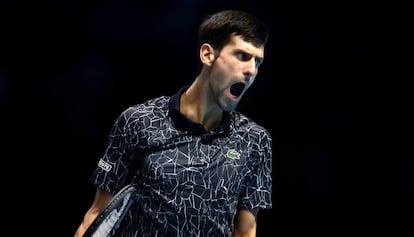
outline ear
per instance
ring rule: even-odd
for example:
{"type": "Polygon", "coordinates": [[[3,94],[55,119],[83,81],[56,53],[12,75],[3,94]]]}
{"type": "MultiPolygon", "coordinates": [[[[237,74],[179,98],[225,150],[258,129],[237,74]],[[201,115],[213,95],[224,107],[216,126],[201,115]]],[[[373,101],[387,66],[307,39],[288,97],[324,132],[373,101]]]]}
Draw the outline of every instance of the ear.
{"type": "Polygon", "coordinates": [[[202,63],[210,66],[214,60],[215,58],[215,53],[214,48],[209,44],[205,43],[201,45],[200,50],[200,59],[202,63]]]}

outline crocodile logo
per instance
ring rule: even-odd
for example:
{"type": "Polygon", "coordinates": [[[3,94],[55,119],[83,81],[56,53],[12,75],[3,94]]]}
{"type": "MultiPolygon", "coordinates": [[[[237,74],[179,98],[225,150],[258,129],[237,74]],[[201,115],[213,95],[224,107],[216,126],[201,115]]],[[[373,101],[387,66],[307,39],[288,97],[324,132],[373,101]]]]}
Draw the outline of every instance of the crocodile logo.
{"type": "Polygon", "coordinates": [[[228,150],[226,154],[227,157],[233,159],[240,159],[240,153],[233,149],[229,150],[228,150]]]}

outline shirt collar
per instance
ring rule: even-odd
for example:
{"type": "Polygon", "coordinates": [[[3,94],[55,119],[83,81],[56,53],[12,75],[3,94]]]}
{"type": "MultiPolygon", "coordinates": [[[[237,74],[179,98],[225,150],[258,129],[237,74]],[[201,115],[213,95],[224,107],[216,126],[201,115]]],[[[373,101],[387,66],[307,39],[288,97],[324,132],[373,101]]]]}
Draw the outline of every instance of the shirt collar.
{"type": "MultiPolygon", "coordinates": [[[[184,86],[174,95],[170,99],[169,104],[169,108],[170,116],[175,126],[178,130],[185,131],[197,135],[201,135],[206,133],[206,131],[202,125],[194,122],[184,116],[180,111],[180,100],[181,96],[190,86],[184,86]]],[[[218,136],[228,136],[230,133],[230,127],[232,120],[232,113],[225,111],[223,113],[223,118],[218,127],[210,131],[213,135],[218,136]]]]}

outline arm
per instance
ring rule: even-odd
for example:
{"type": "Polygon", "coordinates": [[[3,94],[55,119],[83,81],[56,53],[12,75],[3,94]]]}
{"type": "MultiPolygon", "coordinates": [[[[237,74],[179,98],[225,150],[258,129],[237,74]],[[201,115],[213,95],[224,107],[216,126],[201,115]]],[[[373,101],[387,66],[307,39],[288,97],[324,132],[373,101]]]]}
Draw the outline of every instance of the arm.
{"type": "Polygon", "coordinates": [[[251,212],[247,210],[239,210],[237,214],[236,213],[235,226],[233,236],[234,237],[255,237],[256,235],[256,229],[257,225],[255,215],[251,212]]]}
{"type": "Polygon", "coordinates": [[[92,206],[90,207],[84,216],[83,219],[74,236],[77,237],[82,237],[89,226],[98,215],[99,215],[112,199],[113,195],[99,188],[97,188],[92,206]]]}

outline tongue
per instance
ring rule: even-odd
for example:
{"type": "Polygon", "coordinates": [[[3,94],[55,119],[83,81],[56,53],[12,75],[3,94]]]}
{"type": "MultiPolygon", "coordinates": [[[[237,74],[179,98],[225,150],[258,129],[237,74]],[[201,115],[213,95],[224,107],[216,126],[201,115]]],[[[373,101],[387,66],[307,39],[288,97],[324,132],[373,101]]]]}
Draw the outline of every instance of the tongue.
{"type": "Polygon", "coordinates": [[[245,86],[245,84],[241,83],[237,83],[233,85],[232,85],[230,89],[231,94],[234,96],[238,97],[242,92],[245,86]]]}

